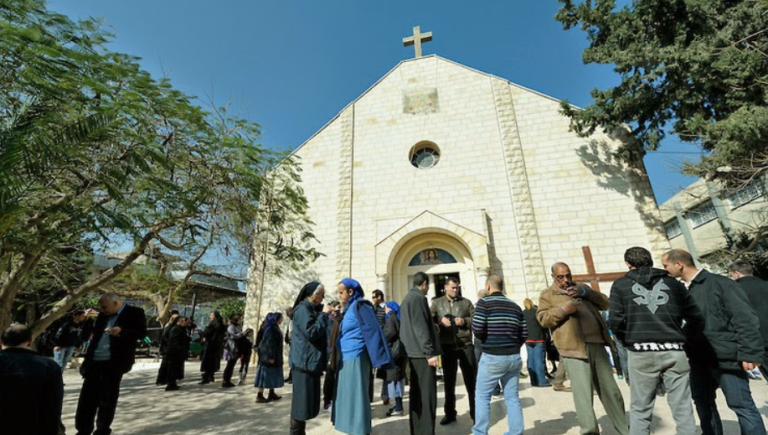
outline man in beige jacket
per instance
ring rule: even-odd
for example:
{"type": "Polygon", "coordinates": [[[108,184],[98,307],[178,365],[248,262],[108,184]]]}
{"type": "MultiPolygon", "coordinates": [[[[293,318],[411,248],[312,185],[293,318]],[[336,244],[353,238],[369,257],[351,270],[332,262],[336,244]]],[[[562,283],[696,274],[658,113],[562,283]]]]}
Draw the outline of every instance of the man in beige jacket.
{"type": "Polygon", "coordinates": [[[623,398],[615,380],[605,347],[614,345],[599,311],[609,307],[609,298],[584,284],[574,284],[569,266],[563,263],[555,263],[552,267],[553,284],[542,292],[540,296],[537,317],[542,326],[551,329],[553,340],[570,379],[577,416],[581,429],[580,434],[599,434],[600,431],[593,407],[593,388],[600,399],[617,432],[621,435],[625,435],[629,433],[623,398]]]}

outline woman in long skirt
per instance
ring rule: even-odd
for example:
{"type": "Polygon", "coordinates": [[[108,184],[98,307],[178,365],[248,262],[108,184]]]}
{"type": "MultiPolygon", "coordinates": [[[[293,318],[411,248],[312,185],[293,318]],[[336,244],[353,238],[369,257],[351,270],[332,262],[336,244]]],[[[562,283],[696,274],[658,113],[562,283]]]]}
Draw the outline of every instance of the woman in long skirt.
{"type": "Polygon", "coordinates": [[[164,360],[168,360],[168,370],[166,391],[173,391],[181,389],[176,382],[184,378],[184,366],[189,350],[190,338],[187,332],[187,317],[179,317],[175,324],[170,330],[166,344],[166,355],[164,360]]]}
{"type": "Polygon", "coordinates": [[[161,332],[159,343],[159,354],[162,358],[162,360],[156,381],[156,385],[167,385],[168,361],[166,361],[166,347],[169,334],[172,327],[176,324],[177,320],[180,316],[177,314],[173,314],[161,332]]]}
{"type": "Polygon", "coordinates": [[[321,397],[321,378],[327,363],[327,354],[328,338],[327,331],[329,319],[327,314],[332,310],[330,305],[321,306],[325,293],[323,285],[318,282],[310,282],[302,288],[294,303],[292,313],[292,321],[293,325],[290,352],[290,365],[293,372],[293,394],[291,408],[291,418],[290,431],[291,435],[304,435],[306,431],[306,421],[314,418],[319,414],[321,397]]]}
{"type": "Polygon", "coordinates": [[[274,388],[280,388],[284,385],[283,370],[283,336],[279,326],[283,322],[283,317],[281,313],[270,313],[267,317],[263,338],[259,345],[259,358],[254,386],[260,388],[255,403],[264,403],[279,400],[283,397],[275,393],[274,388]],[[270,389],[267,397],[264,396],[264,388],[270,389]]]}
{"type": "Polygon", "coordinates": [[[217,311],[213,311],[210,316],[211,322],[205,328],[203,332],[204,344],[200,370],[203,374],[201,384],[206,384],[214,381],[214,373],[220,369],[220,364],[222,356],[224,339],[227,328],[221,315],[217,311]]]}
{"type": "MultiPolygon", "coordinates": [[[[340,302],[344,305],[344,313],[339,328],[337,344],[337,350],[340,354],[337,373],[337,387],[334,402],[332,420],[337,431],[353,435],[366,435],[371,433],[370,380],[371,362],[365,343],[361,326],[355,313],[357,306],[364,297],[363,289],[358,282],[350,278],[346,278],[339,283],[337,288],[340,302]]],[[[368,309],[373,313],[371,306],[361,306],[360,309],[368,309]]]]}

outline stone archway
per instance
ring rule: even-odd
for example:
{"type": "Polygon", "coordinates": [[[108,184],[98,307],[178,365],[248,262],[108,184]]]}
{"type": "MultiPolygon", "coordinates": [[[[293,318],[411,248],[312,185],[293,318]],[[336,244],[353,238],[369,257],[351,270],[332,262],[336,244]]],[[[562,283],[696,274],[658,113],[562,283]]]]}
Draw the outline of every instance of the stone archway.
{"type": "MultiPolygon", "coordinates": [[[[409,279],[417,272],[422,271],[431,275],[450,273],[459,273],[464,296],[475,301],[477,289],[484,284],[490,270],[487,240],[486,236],[450,221],[426,210],[380,241],[376,246],[376,268],[378,287],[382,289],[392,298],[399,301],[410,288],[409,279]],[[443,249],[455,257],[457,263],[417,266],[409,266],[408,262],[420,251],[430,247],[443,249]]],[[[434,287],[430,290],[434,295],[434,287]]]]}

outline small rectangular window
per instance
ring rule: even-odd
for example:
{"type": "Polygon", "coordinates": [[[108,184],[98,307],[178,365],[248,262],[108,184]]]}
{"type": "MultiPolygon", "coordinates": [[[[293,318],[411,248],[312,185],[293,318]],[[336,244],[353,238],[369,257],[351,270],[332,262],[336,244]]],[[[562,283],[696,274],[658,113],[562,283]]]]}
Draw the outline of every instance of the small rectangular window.
{"type": "Polygon", "coordinates": [[[665,224],[665,229],[668,239],[671,239],[675,237],[680,235],[682,232],[680,225],[677,219],[673,220],[665,224]]]}
{"type": "Polygon", "coordinates": [[[708,202],[702,204],[691,210],[687,213],[688,217],[691,221],[694,228],[704,224],[712,220],[716,219],[717,215],[714,205],[711,201],[706,201],[708,202]]]}
{"type": "Polygon", "coordinates": [[[761,180],[753,180],[751,183],[735,192],[730,193],[727,197],[732,209],[733,209],[750,202],[763,194],[761,186],[761,180]]]}

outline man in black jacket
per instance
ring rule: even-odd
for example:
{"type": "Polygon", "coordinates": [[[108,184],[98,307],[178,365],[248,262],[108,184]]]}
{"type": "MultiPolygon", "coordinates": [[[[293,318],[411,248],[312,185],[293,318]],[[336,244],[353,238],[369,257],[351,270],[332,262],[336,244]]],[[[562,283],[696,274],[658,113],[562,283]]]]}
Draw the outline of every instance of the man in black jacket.
{"type": "Polygon", "coordinates": [[[441,358],[444,376],[444,388],[445,396],[444,409],[445,415],[439,424],[446,425],[456,421],[456,397],[455,392],[458,368],[460,365],[469,403],[470,416],[474,422],[475,416],[475,382],[477,374],[477,368],[471,330],[471,322],[475,311],[472,302],[462,297],[459,293],[459,282],[455,277],[449,277],[444,286],[445,295],[433,300],[430,309],[434,322],[438,325],[440,345],[443,351],[441,358]]]}
{"type": "Polygon", "coordinates": [[[753,267],[748,263],[744,261],[737,261],[729,266],[729,276],[738,282],[746,294],[760,321],[760,331],[765,349],[763,364],[758,367],[766,381],[768,381],[768,369],[766,369],[766,363],[768,363],[768,282],[757,277],[753,276],[753,267]]]}
{"type": "Polygon", "coordinates": [[[610,296],[610,327],[628,350],[629,374],[632,381],[630,411],[630,434],[649,434],[657,389],[662,381],[668,393],[668,400],[676,425],[678,434],[696,434],[696,425],[691,404],[690,367],[683,348],[687,340],[683,325],[688,329],[697,331],[703,328],[704,320],[701,312],[691,296],[682,284],[668,275],[665,270],[653,268],[653,260],[649,251],[641,247],[632,247],[625,252],[624,259],[630,271],[612,285],[610,296]]]}
{"type": "Polygon", "coordinates": [[[703,435],[720,435],[724,432],[715,401],[717,388],[722,389],[729,407],[737,414],[742,434],[765,435],[765,426],[752,398],[746,371],[752,370],[760,365],[764,350],[762,339],[759,333],[759,321],[741,286],[730,279],[696,267],[690,254],[682,249],[673,249],[662,256],[663,267],[674,277],[682,279],[706,320],[702,333],[692,335],[687,350],[691,364],[691,392],[701,424],[703,435]]]}
{"type": "Polygon", "coordinates": [[[429,287],[429,278],[424,272],[417,272],[413,279],[413,289],[405,296],[401,305],[401,324],[400,337],[409,359],[410,371],[410,400],[409,419],[411,435],[434,435],[437,403],[436,376],[436,369],[440,352],[440,347],[436,337],[434,325],[431,318],[429,306],[425,297],[429,287]]]}
{"type": "Polygon", "coordinates": [[[38,355],[30,349],[32,339],[30,330],[25,325],[12,325],[2,335],[1,341],[3,349],[0,353],[0,427],[3,434],[49,435],[58,434],[62,409],[63,387],[61,370],[54,361],[38,355]]]}
{"type": "Polygon", "coordinates": [[[77,435],[109,435],[117,404],[122,376],[130,371],[135,361],[137,342],[146,336],[146,318],[143,309],[126,305],[114,294],[106,294],[98,300],[101,312],[96,320],[92,339],[80,370],[84,380],[79,399],[75,419],[77,435]],[[96,431],[94,432],[94,418],[96,418],[96,431]]]}

